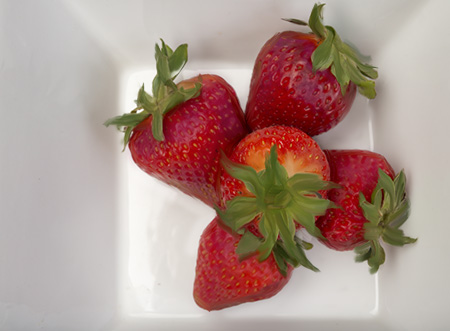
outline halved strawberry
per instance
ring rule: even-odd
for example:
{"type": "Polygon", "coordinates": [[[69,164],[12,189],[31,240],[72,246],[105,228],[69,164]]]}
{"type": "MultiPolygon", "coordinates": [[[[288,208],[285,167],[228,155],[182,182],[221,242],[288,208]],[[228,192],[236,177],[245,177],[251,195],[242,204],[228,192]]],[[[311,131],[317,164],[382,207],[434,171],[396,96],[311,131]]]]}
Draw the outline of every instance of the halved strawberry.
{"type": "Polygon", "coordinates": [[[209,311],[222,309],[244,303],[270,298],[279,292],[286,284],[291,276],[293,268],[289,266],[283,276],[279,271],[275,259],[271,256],[261,263],[255,255],[242,261],[236,251],[241,235],[233,235],[220,226],[220,222],[217,217],[206,227],[201,236],[199,244],[194,285],[194,299],[200,307],[209,311]]]}
{"type": "Polygon", "coordinates": [[[174,80],[187,62],[187,45],[183,44],[174,51],[162,41],[162,47],[156,46],[157,74],[153,81],[153,96],[144,91],[144,85],[139,91],[136,103],[138,107],[130,113],[110,119],[104,125],[115,125],[125,132],[125,147],[128,143],[134,161],[142,170],[189,195],[198,198],[212,207],[220,202],[216,191],[218,178],[220,149],[228,154],[235,145],[248,131],[243,112],[233,88],[222,78],[216,75],[202,75],[175,84],[174,80]]]}
{"type": "Polygon", "coordinates": [[[373,67],[363,63],[355,50],[342,41],[334,29],[330,26],[324,26],[322,22],[322,15],[323,5],[316,4],[313,9],[308,23],[293,18],[287,21],[302,25],[309,25],[313,33],[305,33],[293,31],[285,31],[277,34],[267,41],[260,51],[255,61],[246,108],[246,118],[249,125],[253,130],[273,125],[288,125],[297,127],[309,135],[313,136],[326,132],[338,124],[346,115],[349,111],[355,98],[356,88],[365,96],[369,98],[375,98],[375,82],[369,79],[377,79],[377,73],[373,67]]]}
{"type": "Polygon", "coordinates": [[[221,176],[222,197],[225,209],[216,209],[222,221],[233,230],[243,235],[240,241],[239,250],[242,256],[257,252],[261,261],[271,256],[280,238],[283,254],[274,254],[281,271],[286,270],[286,264],[297,266],[302,265],[313,270],[318,270],[305,256],[303,249],[312,247],[295,236],[299,225],[304,226],[309,233],[315,236],[321,236],[320,230],[315,227],[315,216],[323,215],[330,206],[329,200],[325,199],[326,189],[333,187],[329,181],[329,165],[323,152],[316,142],[302,131],[292,127],[274,126],[252,132],[239,142],[228,159],[224,157],[222,163],[225,170],[221,176]]]}
{"type": "Polygon", "coordinates": [[[399,247],[416,241],[416,239],[404,236],[403,231],[399,228],[409,217],[410,204],[405,192],[406,178],[402,170],[397,176],[385,157],[377,153],[363,150],[325,150],[331,169],[331,180],[342,187],[330,189],[328,196],[339,208],[329,209],[326,214],[318,219],[316,224],[326,239],[321,241],[330,248],[341,251],[355,249],[357,253],[357,261],[368,261],[372,273],[376,272],[381,264],[385,262],[385,252],[380,241],[399,247]]]}

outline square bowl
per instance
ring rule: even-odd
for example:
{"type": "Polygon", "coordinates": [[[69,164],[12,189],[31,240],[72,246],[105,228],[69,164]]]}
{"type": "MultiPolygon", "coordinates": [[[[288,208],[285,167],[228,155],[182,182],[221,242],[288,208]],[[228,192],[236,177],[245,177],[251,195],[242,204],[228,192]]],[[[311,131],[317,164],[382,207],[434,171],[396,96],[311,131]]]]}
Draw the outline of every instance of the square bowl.
{"type": "Polygon", "coordinates": [[[287,16],[306,20],[315,1],[282,0],[179,1],[31,0],[0,0],[0,107],[4,125],[1,135],[0,210],[0,330],[9,330],[242,330],[252,329],[267,330],[362,330],[444,330],[450,321],[445,304],[450,293],[447,277],[450,266],[445,247],[445,236],[450,230],[444,199],[450,179],[445,169],[450,160],[447,150],[450,140],[447,124],[450,120],[445,97],[450,91],[446,61],[450,48],[450,39],[444,37],[450,5],[447,1],[385,1],[329,0],[324,9],[324,23],[334,26],[344,40],[350,41],[378,67],[377,97],[371,102],[358,95],[349,115],[336,128],[316,138],[322,148],[357,148],[373,150],[386,156],[396,171],[404,169],[408,177],[408,192],[412,205],[411,215],[404,227],[406,234],[419,238],[417,243],[404,248],[387,248],[387,259],[377,275],[370,275],[366,265],[353,263],[353,252],[333,252],[316,243],[309,256],[321,270],[320,274],[299,268],[283,291],[271,299],[209,313],[197,307],[191,297],[198,240],[203,229],[214,217],[213,210],[146,175],[135,166],[127,151],[121,153],[120,134],[101,125],[108,118],[131,110],[138,87],[144,82],[148,87],[154,75],[153,45],[162,38],[171,46],[188,42],[190,59],[180,79],[203,73],[220,74],[235,88],[242,106],[246,103],[253,62],[263,43],[275,33],[293,27],[279,19],[287,16]]]}

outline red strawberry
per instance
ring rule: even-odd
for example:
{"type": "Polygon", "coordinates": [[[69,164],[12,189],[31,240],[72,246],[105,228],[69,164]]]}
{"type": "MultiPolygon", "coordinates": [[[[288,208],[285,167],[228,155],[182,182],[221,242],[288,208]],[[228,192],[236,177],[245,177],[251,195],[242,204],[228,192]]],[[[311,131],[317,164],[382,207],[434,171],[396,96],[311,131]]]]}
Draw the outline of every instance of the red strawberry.
{"type": "Polygon", "coordinates": [[[222,162],[225,170],[221,176],[221,187],[225,210],[217,209],[219,215],[226,225],[242,234],[240,251],[244,253],[258,252],[261,261],[270,256],[279,238],[285,251],[282,255],[274,254],[281,270],[286,268],[284,261],[295,266],[302,265],[313,270],[317,270],[306,258],[302,249],[307,246],[295,236],[299,223],[312,235],[321,236],[320,232],[315,226],[315,216],[324,214],[330,205],[329,201],[323,198],[330,185],[327,181],[329,177],[329,165],[323,152],[315,141],[299,129],[282,126],[274,126],[252,132],[242,139],[230,155],[230,159],[224,158],[222,162]]]}
{"type": "Polygon", "coordinates": [[[308,24],[302,21],[293,19],[287,20],[296,24],[307,25],[312,29],[313,34],[290,31],[284,31],[273,36],[261,49],[256,59],[251,80],[250,89],[246,110],[246,118],[249,125],[253,130],[273,125],[292,125],[302,130],[310,136],[321,134],[336,126],[348,113],[354,100],[357,86],[362,94],[369,98],[375,98],[375,83],[367,78],[375,79],[377,74],[373,67],[362,63],[357,54],[349,45],[343,43],[333,28],[322,24],[322,5],[314,5],[308,24]]]}
{"type": "Polygon", "coordinates": [[[219,203],[218,196],[216,191],[219,167],[220,150],[229,153],[236,143],[248,132],[243,113],[234,90],[223,78],[215,75],[203,75],[181,82],[177,86],[173,81],[187,61],[187,45],[182,45],[173,52],[163,41],[162,48],[156,47],[157,75],[153,82],[153,97],[144,91],[144,86],[140,89],[137,100],[137,108],[131,113],[116,117],[106,122],[106,126],[113,124],[125,129],[125,146],[128,142],[134,162],[145,172],[212,206],[219,203]]]}
{"type": "Polygon", "coordinates": [[[377,153],[361,150],[326,150],[326,154],[331,167],[331,181],[342,186],[328,191],[328,198],[341,208],[329,209],[325,216],[319,218],[316,223],[326,240],[321,240],[324,244],[333,249],[341,251],[350,250],[356,247],[359,261],[368,260],[372,272],[376,272],[385,259],[385,253],[380,243],[380,239],[389,244],[400,246],[413,242],[417,239],[405,237],[399,228],[407,219],[409,215],[409,202],[405,195],[406,178],[402,171],[396,176],[391,166],[383,156],[377,153]]]}
{"type": "Polygon", "coordinates": [[[279,292],[286,284],[291,277],[292,267],[288,267],[286,274],[282,275],[278,270],[276,263],[272,255],[261,263],[255,255],[241,261],[236,251],[240,236],[233,235],[224,230],[218,223],[217,217],[207,227],[201,236],[199,245],[194,286],[194,297],[196,302],[200,307],[209,311],[222,309],[244,303],[270,298],[279,292]]]}

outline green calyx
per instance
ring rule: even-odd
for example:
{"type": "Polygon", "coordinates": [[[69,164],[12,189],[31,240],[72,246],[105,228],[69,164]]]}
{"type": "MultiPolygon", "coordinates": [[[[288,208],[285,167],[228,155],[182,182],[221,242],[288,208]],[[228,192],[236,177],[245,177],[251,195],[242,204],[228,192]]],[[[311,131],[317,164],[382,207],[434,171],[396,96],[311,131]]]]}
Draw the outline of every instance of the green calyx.
{"type": "Polygon", "coordinates": [[[375,98],[376,94],[374,80],[378,77],[378,73],[373,66],[363,63],[360,56],[357,51],[348,44],[343,42],[332,26],[324,26],[322,22],[323,17],[322,12],[324,4],[315,4],[310,16],[308,23],[297,19],[284,19],[287,21],[300,25],[309,26],[314,34],[322,41],[313,53],[311,58],[314,70],[325,70],[329,68],[332,73],[336,78],[340,85],[343,96],[351,80],[356,85],[361,94],[370,99],[375,98]]]}
{"type": "Polygon", "coordinates": [[[286,275],[288,263],[296,267],[301,265],[315,271],[319,271],[306,257],[304,250],[313,247],[296,236],[296,230],[295,221],[303,225],[312,236],[324,238],[315,224],[315,217],[324,214],[328,208],[334,207],[331,201],[324,198],[317,192],[335,187],[335,184],[322,180],[317,174],[307,173],[298,173],[289,177],[287,171],[278,161],[276,146],[273,146],[265,161],[265,169],[257,173],[252,167],[232,162],[223,154],[222,164],[227,172],[233,177],[242,181],[253,196],[238,196],[227,202],[224,210],[216,208],[218,215],[224,223],[234,231],[242,235],[237,250],[238,255],[242,258],[258,253],[260,262],[266,259],[273,253],[281,273],[286,275]],[[259,219],[258,227],[261,238],[255,235],[245,228],[246,224],[252,222],[255,218],[259,219]]]}
{"type": "Polygon", "coordinates": [[[365,233],[364,237],[368,242],[356,248],[355,249],[357,262],[367,261],[372,274],[377,272],[381,264],[385,263],[385,252],[381,244],[381,240],[389,245],[400,246],[416,242],[416,238],[407,237],[400,228],[409,217],[410,207],[410,203],[405,194],[406,178],[403,170],[392,180],[383,170],[379,169],[379,180],[371,196],[371,202],[367,201],[362,193],[360,193],[360,205],[368,222],[364,224],[365,233]]]}
{"type": "Polygon", "coordinates": [[[165,114],[178,105],[199,95],[202,84],[198,81],[193,88],[186,89],[177,86],[174,81],[177,77],[185,65],[188,59],[187,50],[187,44],[182,44],[174,51],[161,39],[161,48],[157,43],[155,46],[155,56],[157,73],[152,82],[152,95],[146,92],[143,84],[138,93],[136,104],[138,106],[129,113],[111,118],[104,123],[105,126],[114,125],[125,133],[124,140],[124,149],[129,141],[133,128],[150,116],[152,116],[152,132],[155,139],[159,141],[164,141],[163,124],[163,118],[165,114]]]}

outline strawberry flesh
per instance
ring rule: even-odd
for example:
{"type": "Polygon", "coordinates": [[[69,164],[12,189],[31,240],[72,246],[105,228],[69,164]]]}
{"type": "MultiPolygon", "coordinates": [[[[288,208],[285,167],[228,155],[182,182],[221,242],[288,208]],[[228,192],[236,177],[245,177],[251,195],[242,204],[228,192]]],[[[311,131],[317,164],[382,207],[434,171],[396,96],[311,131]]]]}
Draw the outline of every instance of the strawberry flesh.
{"type": "MultiPolygon", "coordinates": [[[[230,160],[242,164],[249,165],[257,171],[264,170],[266,156],[273,145],[277,146],[279,163],[285,167],[287,172],[290,177],[297,173],[305,172],[318,174],[323,180],[330,180],[330,171],[327,159],[324,153],[318,144],[310,137],[300,130],[292,127],[284,126],[272,126],[255,131],[245,137],[239,143],[230,155],[230,160]]],[[[250,194],[245,188],[244,184],[240,181],[234,178],[224,171],[221,172],[221,180],[222,198],[223,202],[230,200],[236,196],[250,194]]]]}

